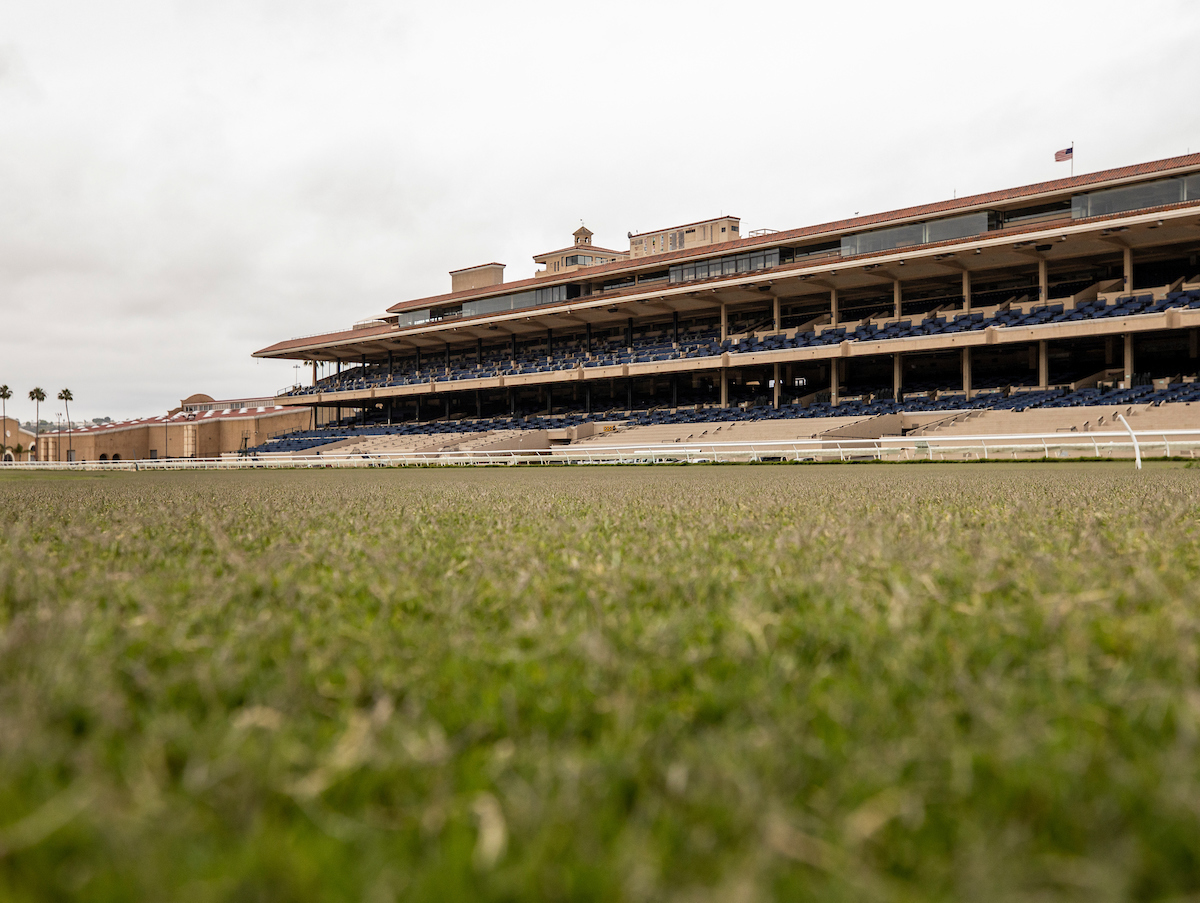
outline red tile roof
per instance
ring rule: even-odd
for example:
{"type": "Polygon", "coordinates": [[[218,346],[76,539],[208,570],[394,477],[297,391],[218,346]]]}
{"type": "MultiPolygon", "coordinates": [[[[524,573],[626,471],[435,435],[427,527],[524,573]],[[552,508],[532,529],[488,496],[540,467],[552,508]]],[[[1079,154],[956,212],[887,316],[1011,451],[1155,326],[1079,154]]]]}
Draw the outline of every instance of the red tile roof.
{"type": "MultiPolygon", "coordinates": [[[[539,277],[464,290],[402,302],[388,308],[389,314],[446,303],[507,294],[536,287],[544,287],[588,277],[615,276],[634,269],[647,269],[689,259],[700,259],[824,236],[830,237],[884,224],[982,208],[1114,182],[1119,182],[1176,170],[1200,168],[1200,153],[1196,153],[1023,186],[830,222],[821,224],[669,252],[578,269],[567,274],[539,277]]],[[[261,354],[308,346],[321,342],[333,342],[343,337],[364,338],[394,331],[394,327],[388,325],[356,330],[346,330],[288,340],[268,347],[255,354],[261,354]]],[[[623,254],[594,246],[574,246],[561,251],[587,249],[623,254]]]]}

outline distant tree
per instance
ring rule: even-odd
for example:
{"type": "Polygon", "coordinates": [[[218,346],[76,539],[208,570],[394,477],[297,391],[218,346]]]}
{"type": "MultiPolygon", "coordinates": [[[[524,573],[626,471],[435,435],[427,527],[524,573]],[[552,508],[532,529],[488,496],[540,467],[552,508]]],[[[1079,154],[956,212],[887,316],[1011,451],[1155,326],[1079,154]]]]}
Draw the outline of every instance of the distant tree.
{"type": "Polygon", "coordinates": [[[34,448],[40,452],[39,444],[40,436],[40,403],[46,399],[45,391],[39,387],[35,387],[28,394],[29,399],[35,401],[35,444],[34,448]]]}
{"type": "Polygon", "coordinates": [[[69,447],[68,460],[73,460],[73,435],[70,418],[69,409],[69,402],[73,399],[73,395],[69,389],[64,388],[58,393],[57,398],[63,401],[65,406],[68,426],[69,447]]]}
{"type": "MultiPolygon", "coordinates": [[[[12,390],[5,384],[0,386],[0,424],[4,424],[0,428],[7,432],[6,401],[12,397],[12,390]]],[[[8,446],[7,439],[7,435],[0,436],[0,458],[2,458],[4,449],[8,446]]]]}

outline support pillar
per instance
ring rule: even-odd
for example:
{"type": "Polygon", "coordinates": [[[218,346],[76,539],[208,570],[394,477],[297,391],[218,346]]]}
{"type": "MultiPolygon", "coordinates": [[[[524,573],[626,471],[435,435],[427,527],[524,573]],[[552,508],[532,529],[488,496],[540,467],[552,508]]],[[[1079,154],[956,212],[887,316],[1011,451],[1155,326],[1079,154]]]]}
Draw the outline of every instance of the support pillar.
{"type": "Polygon", "coordinates": [[[627,320],[626,333],[626,339],[627,347],[632,348],[633,334],[633,318],[629,317],[627,320]]]}
{"type": "Polygon", "coordinates": [[[444,402],[444,419],[448,421],[451,415],[451,406],[450,397],[446,395],[444,402]]]}
{"type": "MultiPolygon", "coordinates": [[[[780,389],[781,367],[777,362],[773,367],[773,409],[778,410],[780,406],[780,397],[781,393],[780,389]]],[[[776,309],[778,312],[778,299],[776,299],[776,309]]]]}
{"type": "Polygon", "coordinates": [[[897,319],[901,317],[902,313],[902,293],[901,282],[898,280],[893,280],[894,315],[897,319]]]}
{"type": "Polygon", "coordinates": [[[317,363],[315,360],[311,362],[312,372],[312,382],[313,386],[316,386],[318,382],[318,377],[317,373],[318,367],[317,363]]]}
{"type": "Polygon", "coordinates": [[[1048,365],[1048,342],[1045,340],[1041,340],[1037,343],[1038,387],[1044,389],[1048,387],[1049,380],[1048,365]]]}
{"type": "Polygon", "coordinates": [[[481,338],[477,340],[477,364],[482,366],[483,360],[483,342],[481,338]]]}
{"type": "Polygon", "coordinates": [[[1049,300],[1048,287],[1048,279],[1047,264],[1045,258],[1040,258],[1038,261],[1039,300],[1044,303],[1049,300]]]}
{"type": "Polygon", "coordinates": [[[968,314],[971,310],[971,276],[969,271],[965,270],[962,273],[962,292],[964,300],[964,312],[968,314]]]}
{"type": "Polygon", "coordinates": [[[416,370],[419,372],[422,368],[422,359],[421,350],[418,345],[415,350],[416,352],[416,370]]]}
{"type": "Polygon", "coordinates": [[[1123,254],[1124,284],[1126,293],[1132,293],[1134,289],[1133,272],[1133,253],[1132,248],[1126,247],[1123,254]]]}
{"type": "Polygon", "coordinates": [[[475,390],[475,397],[476,419],[482,419],[482,398],[480,390],[475,390]]]}
{"type": "Polygon", "coordinates": [[[1124,375],[1127,387],[1131,386],[1131,380],[1134,373],[1134,366],[1133,333],[1128,333],[1123,336],[1124,342],[1124,375]]]}
{"type": "Polygon", "coordinates": [[[547,356],[553,356],[553,328],[547,328],[547,356]]]}
{"type": "Polygon", "coordinates": [[[387,354],[387,372],[390,379],[394,372],[394,356],[393,352],[389,350],[387,354]]]}
{"type": "Polygon", "coordinates": [[[773,312],[774,332],[779,333],[781,330],[781,302],[779,297],[775,296],[773,299],[773,312]]]}
{"type": "Polygon", "coordinates": [[[903,374],[902,357],[898,352],[893,355],[893,397],[896,402],[902,401],[903,385],[903,374]]]}
{"type": "Polygon", "coordinates": [[[721,333],[720,338],[723,343],[728,337],[728,327],[727,306],[725,303],[721,303],[720,308],[720,327],[721,333]]]}
{"type": "Polygon", "coordinates": [[[1200,342],[1198,342],[1198,330],[1193,328],[1188,331],[1189,347],[1189,358],[1196,359],[1200,354],[1200,342]]]}
{"type": "Polygon", "coordinates": [[[513,360],[517,357],[518,348],[517,347],[517,336],[515,332],[511,334],[511,353],[513,360]]]}
{"type": "Polygon", "coordinates": [[[726,408],[729,406],[728,379],[728,372],[724,367],[720,371],[720,408],[726,408]]]}
{"type": "Polygon", "coordinates": [[[590,322],[586,324],[586,349],[589,356],[592,352],[593,345],[592,338],[592,326],[590,322]]]}
{"type": "Polygon", "coordinates": [[[553,415],[553,387],[548,385],[546,389],[547,415],[553,415]]]}
{"type": "Polygon", "coordinates": [[[633,411],[633,378],[631,377],[627,379],[627,410],[633,411]]]}
{"type": "Polygon", "coordinates": [[[415,397],[415,419],[418,424],[421,420],[421,398],[419,395],[415,397]]]}
{"type": "Polygon", "coordinates": [[[962,384],[965,395],[968,401],[972,398],[972,364],[971,347],[963,347],[961,354],[962,384]]]}
{"type": "Polygon", "coordinates": [[[448,341],[445,345],[445,365],[448,371],[450,367],[451,350],[448,341]]]}
{"type": "Polygon", "coordinates": [[[588,416],[593,415],[592,398],[592,393],[590,384],[585,387],[585,410],[588,416]]]}
{"type": "Polygon", "coordinates": [[[510,412],[510,416],[516,416],[517,407],[516,396],[516,388],[510,388],[509,392],[510,412]]]}
{"type": "Polygon", "coordinates": [[[831,324],[835,326],[839,323],[839,299],[837,289],[831,289],[831,324]]]}
{"type": "Polygon", "coordinates": [[[674,373],[671,377],[671,405],[672,409],[677,409],[678,405],[678,375],[674,373]]]}
{"type": "Polygon", "coordinates": [[[679,342],[679,315],[678,311],[673,311],[673,341],[677,346],[679,342]]]}
{"type": "Polygon", "coordinates": [[[839,403],[840,399],[840,372],[840,359],[831,359],[830,364],[830,404],[836,407],[839,403]]]}

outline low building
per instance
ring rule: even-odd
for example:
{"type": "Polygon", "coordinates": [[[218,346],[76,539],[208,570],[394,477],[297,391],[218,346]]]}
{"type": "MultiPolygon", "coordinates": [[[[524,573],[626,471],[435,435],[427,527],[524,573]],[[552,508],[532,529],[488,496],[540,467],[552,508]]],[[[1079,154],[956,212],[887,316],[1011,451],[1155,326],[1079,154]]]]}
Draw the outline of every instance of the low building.
{"type": "Polygon", "coordinates": [[[16,419],[6,416],[0,420],[3,427],[3,434],[0,438],[0,461],[6,462],[23,461],[29,461],[36,439],[35,433],[24,429],[16,419]]]}
{"type": "Polygon", "coordinates": [[[220,401],[198,393],[181,401],[180,406],[163,415],[93,425],[44,433],[37,439],[38,459],[45,461],[97,461],[172,458],[215,458],[261,444],[274,435],[312,426],[313,413],[310,408],[279,406],[270,399],[257,398],[220,401]]]}

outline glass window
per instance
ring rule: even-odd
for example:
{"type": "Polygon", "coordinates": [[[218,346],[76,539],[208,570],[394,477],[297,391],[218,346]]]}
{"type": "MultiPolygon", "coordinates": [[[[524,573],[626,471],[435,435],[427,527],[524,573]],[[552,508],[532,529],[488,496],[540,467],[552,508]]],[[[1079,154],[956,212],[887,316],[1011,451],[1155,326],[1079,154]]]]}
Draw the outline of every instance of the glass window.
{"type": "Polygon", "coordinates": [[[1103,215],[1177,203],[1184,200],[1185,181],[1181,179],[1165,179],[1152,182],[1093,192],[1072,197],[1072,216],[1076,218],[1103,215]]]}
{"type": "Polygon", "coordinates": [[[931,221],[926,224],[925,242],[937,242],[983,234],[989,230],[989,215],[986,211],[931,221]]]}
{"type": "Polygon", "coordinates": [[[1193,201],[1200,200],[1200,174],[1195,174],[1185,178],[1185,200],[1193,201]]]}

